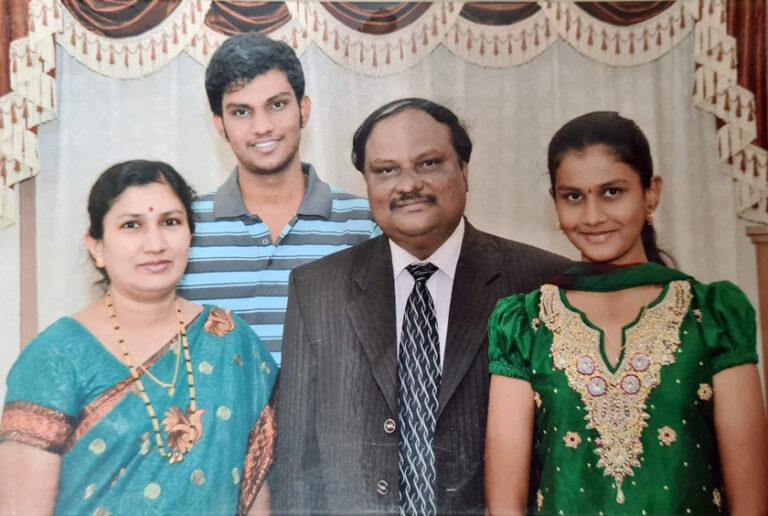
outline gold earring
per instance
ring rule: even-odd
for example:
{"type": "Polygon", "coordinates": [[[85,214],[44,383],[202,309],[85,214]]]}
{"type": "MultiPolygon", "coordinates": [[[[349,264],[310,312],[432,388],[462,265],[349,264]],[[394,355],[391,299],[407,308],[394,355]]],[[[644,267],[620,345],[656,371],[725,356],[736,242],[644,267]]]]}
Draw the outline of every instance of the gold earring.
{"type": "Polygon", "coordinates": [[[100,258],[96,258],[95,261],[96,267],[102,269],[100,268],[104,268],[104,263],[102,259],[100,258]]]}
{"type": "Polygon", "coordinates": [[[648,226],[653,226],[653,222],[654,216],[652,211],[648,211],[650,212],[647,212],[645,219],[648,226]]]}

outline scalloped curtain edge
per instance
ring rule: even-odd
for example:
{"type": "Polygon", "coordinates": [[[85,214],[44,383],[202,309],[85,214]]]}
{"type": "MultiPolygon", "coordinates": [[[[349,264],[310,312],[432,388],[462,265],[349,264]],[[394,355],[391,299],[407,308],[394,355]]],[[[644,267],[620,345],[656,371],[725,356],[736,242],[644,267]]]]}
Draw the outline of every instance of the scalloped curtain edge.
{"type": "MultiPolygon", "coordinates": [[[[651,19],[628,27],[611,26],[568,4],[540,0],[541,12],[509,26],[487,27],[459,17],[463,2],[437,3],[411,24],[386,36],[362,35],[340,23],[317,3],[287,2],[293,20],[269,35],[287,42],[301,55],[312,42],[337,63],[363,75],[381,76],[398,73],[419,63],[441,44],[460,58],[478,65],[497,68],[520,65],[532,60],[560,38],[586,57],[611,66],[633,66],[661,58],[694,30],[696,66],[692,96],[694,104],[725,123],[718,130],[718,154],[723,172],[736,180],[737,216],[748,221],[768,224],[768,151],[752,144],[756,134],[754,94],[736,84],[736,40],[726,33],[725,0],[683,0],[651,19]]],[[[0,98],[0,167],[4,177],[0,183],[0,228],[13,223],[6,188],[37,174],[39,167],[37,134],[31,129],[56,117],[55,81],[49,72],[55,69],[55,41],[79,62],[98,73],[115,78],[141,78],[162,68],[184,51],[204,66],[226,37],[208,28],[203,22],[212,0],[185,0],[162,23],[138,37],[117,39],[107,38],[87,30],[56,0],[32,0],[29,5],[30,34],[11,43],[11,92],[0,98]]]]}

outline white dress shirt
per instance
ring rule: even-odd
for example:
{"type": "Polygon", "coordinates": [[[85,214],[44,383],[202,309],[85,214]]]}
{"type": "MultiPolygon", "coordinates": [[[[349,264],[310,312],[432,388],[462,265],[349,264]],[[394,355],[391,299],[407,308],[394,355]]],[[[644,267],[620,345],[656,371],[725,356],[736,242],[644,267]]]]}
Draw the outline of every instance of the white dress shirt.
{"type": "Polygon", "coordinates": [[[452,291],[455,273],[465,230],[465,225],[463,217],[451,236],[429,257],[423,261],[418,259],[389,239],[393,267],[396,313],[397,343],[398,347],[401,339],[404,314],[407,300],[413,288],[415,281],[405,267],[414,263],[432,262],[438,269],[427,281],[427,287],[433,300],[435,307],[439,339],[440,365],[441,371],[444,359],[452,291]]]}

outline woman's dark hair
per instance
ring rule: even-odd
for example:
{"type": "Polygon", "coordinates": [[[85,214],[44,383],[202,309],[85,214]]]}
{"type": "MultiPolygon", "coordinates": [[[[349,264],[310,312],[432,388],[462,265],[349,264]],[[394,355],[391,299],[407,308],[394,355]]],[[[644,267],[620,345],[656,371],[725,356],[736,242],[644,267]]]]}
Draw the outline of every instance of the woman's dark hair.
{"type": "Polygon", "coordinates": [[[365,156],[365,146],[372,130],[377,123],[384,119],[395,115],[401,112],[412,109],[423,111],[438,122],[448,126],[451,136],[451,141],[458,158],[461,164],[469,164],[472,148],[472,142],[466,129],[458,117],[449,109],[432,101],[420,98],[405,98],[392,101],[378,108],[367,117],[358,128],[353,137],[351,160],[357,170],[364,174],[365,156]]]}
{"type": "MultiPolygon", "coordinates": [[[[152,183],[163,183],[168,185],[174,192],[183,205],[190,233],[194,233],[195,225],[192,204],[195,198],[195,192],[175,169],[166,163],[157,161],[139,160],[130,160],[113,165],[101,174],[91,188],[88,200],[88,210],[90,221],[88,235],[96,240],[102,240],[104,233],[104,218],[115,202],[127,188],[134,186],[140,186],[152,183]]],[[[105,281],[109,281],[106,272],[103,268],[99,268],[105,281]]]]}
{"type": "Polygon", "coordinates": [[[275,69],[285,73],[298,101],[303,100],[305,89],[305,80],[301,63],[292,48],[284,42],[272,39],[258,33],[245,33],[228,38],[214,53],[206,69],[205,86],[211,110],[216,116],[222,116],[222,100],[225,93],[246,85],[255,78],[275,69]]]}
{"type": "MultiPolygon", "coordinates": [[[[557,170],[565,156],[571,153],[581,153],[593,146],[600,146],[609,152],[616,160],[629,166],[637,173],[644,189],[650,189],[653,175],[653,166],[649,143],[641,130],[635,122],[611,111],[596,111],[574,118],[557,131],[550,141],[548,151],[548,169],[551,186],[554,193],[557,170]]],[[[664,255],[672,261],[670,254],[658,249],[654,227],[646,222],[641,234],[644,251],[649,261],[665,265],[664,255]]]]}

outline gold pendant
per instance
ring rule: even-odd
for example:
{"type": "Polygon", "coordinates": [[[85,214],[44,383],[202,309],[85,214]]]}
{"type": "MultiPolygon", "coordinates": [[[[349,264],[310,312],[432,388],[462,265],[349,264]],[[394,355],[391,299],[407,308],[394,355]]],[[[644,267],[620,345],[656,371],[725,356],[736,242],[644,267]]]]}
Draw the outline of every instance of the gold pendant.
{"type": "Polygon", "coordinates": [[[177,463],[182,461],[186,453],[189,452],[196,443],[202,436],[202,417],[205,412],[202,408],[192,412],[188,410],[186,415],[177,407],[171,407],[166,413],[163,422],[163,426],[166,433],[168,447],[171,451],[168,462],[177,463]]]}
{"type": "Polygon", "coordinates": [[[175,386],[172,386],[168,388],[168,393],[169,397],[173,397],[175,393],[175,386]]]}

